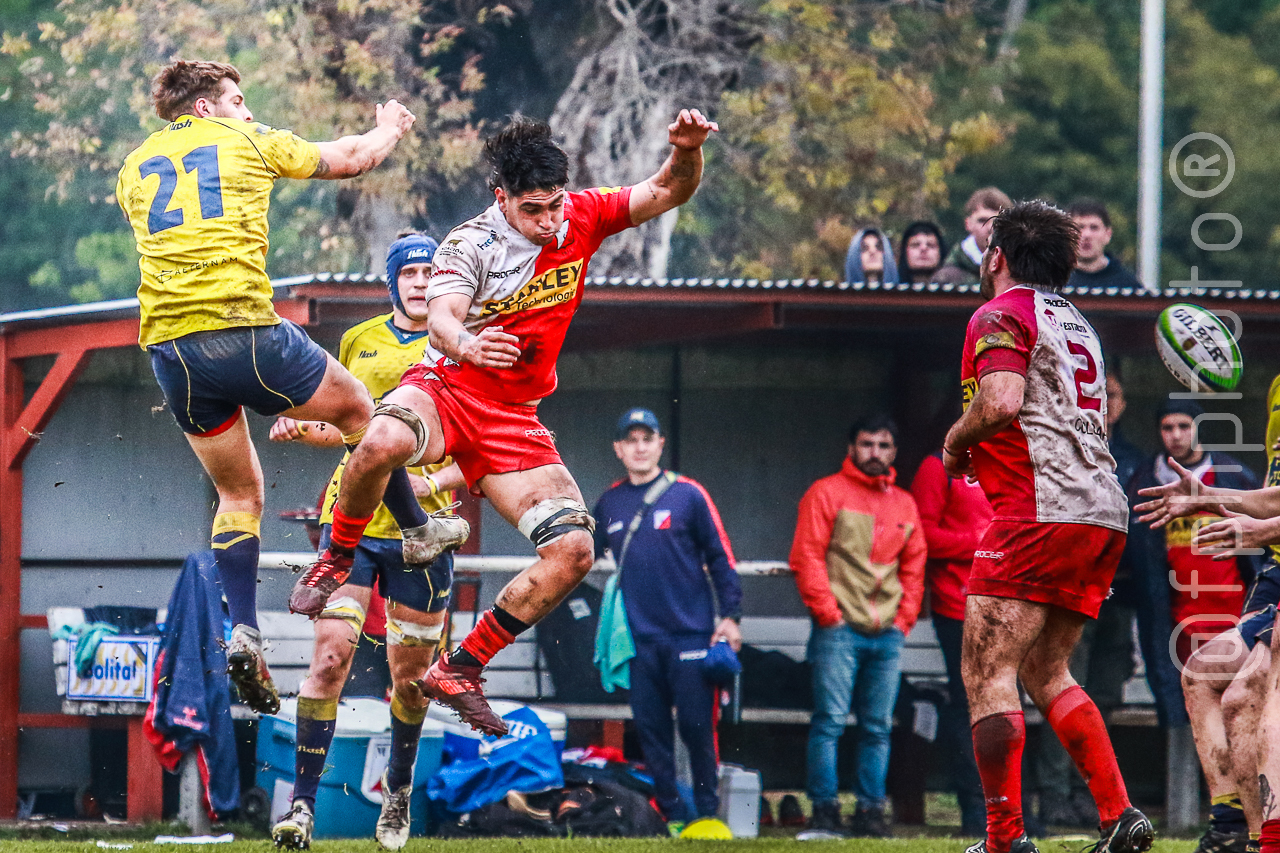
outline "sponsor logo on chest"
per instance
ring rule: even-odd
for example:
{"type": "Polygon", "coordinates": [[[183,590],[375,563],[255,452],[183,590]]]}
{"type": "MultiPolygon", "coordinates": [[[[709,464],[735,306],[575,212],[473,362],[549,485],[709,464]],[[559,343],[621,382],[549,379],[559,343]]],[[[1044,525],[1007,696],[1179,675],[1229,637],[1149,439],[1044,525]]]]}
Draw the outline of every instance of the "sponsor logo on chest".
{"type": "Polygon", "coordinates": [[[553,268],[533,278],[514,293],[502,299],[488,301],[484,303],[480,313],[480,318],[550,307],[571,301],[577,295],[584,261],[578,259],[553,268]]]}

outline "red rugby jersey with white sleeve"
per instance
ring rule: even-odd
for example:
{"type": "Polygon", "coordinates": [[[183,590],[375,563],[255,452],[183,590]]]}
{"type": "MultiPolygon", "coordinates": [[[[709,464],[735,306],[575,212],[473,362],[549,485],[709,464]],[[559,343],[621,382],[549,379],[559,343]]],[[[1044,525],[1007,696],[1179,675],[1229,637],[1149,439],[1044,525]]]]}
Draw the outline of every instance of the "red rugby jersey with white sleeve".
{"type": "Polygon", "coordinates": [[[1083,523],[1127,531],[1128,509],[1126,498],[1114,475],[1115,462],[1109,451],[1106,436],[1105,366],[1098,335],[1073,304],[1061,296],[1019,284],[982,306],[969,321],[963,353],[961,379],[966,410],[977,390],[978,381],[990,372],[1011,371],[1025,376],[1024,404],[1014,421],[998,434],[972,448],[973,466],[998,520],[1051,523],[1083,523]]]}
{"type": "Polygon", "coordinates": [[[567,194],[563,223],[553,242],[543,247],[529,241],[508,223],[496,202],[478,216],[452,229],[435,253],[427,299],[460,292],[472,298],[463,326],[476,335],[493,324],[519,339],[520,356],[513,368],[499,370],[457,363],[429,345],[425,360],[435,364],[434,373],[451,385],[460,386],[478,396],[505,403],[530,403],[550,394],[557,385],[555,365],[571,319],[581,301],[589,259],[605,238],[632,226],[629,211],[630,188],[599,188],[567,194]]]}

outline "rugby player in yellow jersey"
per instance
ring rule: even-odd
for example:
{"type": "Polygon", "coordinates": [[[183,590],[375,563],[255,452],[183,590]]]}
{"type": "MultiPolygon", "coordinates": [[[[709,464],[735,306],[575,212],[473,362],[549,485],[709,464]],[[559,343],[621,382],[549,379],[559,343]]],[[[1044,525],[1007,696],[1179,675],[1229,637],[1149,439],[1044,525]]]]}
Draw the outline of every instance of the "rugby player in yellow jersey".
{"type": "MultiPolygon", "coordinates": [[[[1271,738],[1280,737],[1280,705],[1273,710],[1272,731],[1268,731],[1263,697],[1267,695],[1277,603],[1280,599],[1280,516],[1280,465],[1280,374],[1273,381],[1267,395],[1268,418],[1266,436],[1268,466],[1264,488],[1246,493],[1197,485],[1194,502],[1186,500],[1187,480],[1158,489],[1158,499],[1134,508],[1151,514],[1139,521],[1156,519],[1156,504],[1179,508],[1157,523],[1207,507],[1229,517],[1200,528],[1193,544],[1205,549],[1231,549],[1268,547],[1267,560],[1250,588],[1237,627],[1214,637],[1193,653],[1182,673],[1182,686],[1199,758],[1208,780],[1211,799],[1210,821],[1195,853],[1250,853],[1258,850],[1266,812],[1266,796],[1258,781],[1271,738]]],[[[1273,768],[1272,779],[1280,775],[1280,768],[1273,768]]]]}
{"type": "MultiPolygon", "coordinates": [[[[405,845],[409,832],[409,804],[413,783],[413,769],[427,702],[414,682],[426,674],[441,636],[452,583],[452,555],[441,554],[424,572],[407,570],[402,557],[399,528],[385,506],[379,507],[359,543],[349,578],[329,598],[315,624],[316,641],[309,673],[299,692],[294,787],[291,811],[272,828],[277,846],[294,849],[309,847],[313,824],[317,789],[335,730],[338,703],[364,623],[375,581],[387,602],[387,654],[394,686],[391,708],[391,747],[382,785],[383,804],[375,835],[384,848],[398,850],[405,845]]],[[[437,241],[422,234],[404,234],[388,250],[387,279],[394,310],[351,327],[342,337],[338,359],[366,386],[377,401],[396,387],[403,372],[422,359],[428,340],[425,292],[437,241]]],[[[465,484],[457,465],[448,457],[436,464],[408,469],[424,511],[439,512],[450,504],[453,489],[465,484]]],[[[339,435],[325,424],[280,417],[269,433],[273,441],[296,441],[314,446],[340,446],[339,435]]],[[[328,486],[323,504],[321,550],[326,549],[345,458],[328,486]]]]}
{"type": "MultiPolygon", "coordinates": [[[[275,713],[280,700],[264,661],[256,616],[256,581],[264,480],[241,406],[266,415],[283,414],[333,423],[348,444],[358,443],[373,412],[369,391],[300,329],[275,314],[265,263],[268,241],[267,214],[273,182],[280,177],[337,179],[358,176],[381,163],[414,122],[415,116],[393,99],[377,107],[372,131],[319,144],[255,123],[239,87],[240,74],[231,64],[179,59],[162,69],[154,80],[152,95],[157,114],[170,123],[126,157],[115,194],[135,234],[140,260],[140,344],[147,350],[168,406],[219,493],[211,543],[234,627],[228,652],[228,671],[246,704],[258,712],[275,713]]],[[[407,476],[398,471],[385,495],[403,528],[416,528],[429,521],[414,498],[407,476]]]]}

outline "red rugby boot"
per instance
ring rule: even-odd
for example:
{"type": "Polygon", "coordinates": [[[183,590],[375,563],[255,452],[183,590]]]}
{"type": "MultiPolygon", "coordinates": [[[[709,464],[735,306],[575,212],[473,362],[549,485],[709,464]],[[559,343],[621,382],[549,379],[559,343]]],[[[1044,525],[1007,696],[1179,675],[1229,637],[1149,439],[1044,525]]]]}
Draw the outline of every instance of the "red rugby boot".
{"type": "Polygon", "coordinates": [[[488,735],[501,736],[508,732],[508,724],[492,710],[483,694],[481,673],[482,667],[453,666],[449,665],[446,654],[438,657],[421,680],[416,683],[426,697],[433,699],[455,711],[463,721],[476,730],[488,735]]]}
{"type": "Polygon", "coordinates": [[[313,619],[320,615],[332,593],[345,583],[351,572],[354,554],[331,546],[321,553],[317,560],[298,580],[291,591],[288,604],[291,612],[303,614],[313,619]]]}

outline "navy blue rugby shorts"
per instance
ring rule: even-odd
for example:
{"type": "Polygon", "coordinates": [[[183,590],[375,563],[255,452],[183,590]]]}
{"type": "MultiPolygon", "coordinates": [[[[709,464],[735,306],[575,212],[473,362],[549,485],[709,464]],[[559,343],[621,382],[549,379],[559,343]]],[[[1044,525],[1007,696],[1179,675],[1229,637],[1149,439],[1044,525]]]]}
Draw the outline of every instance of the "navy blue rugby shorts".
{"type": "Polygon", "coordinates": [[[243,405],[270,417],[309,401],[319,386],[327,368],[327,353],[294,323],[284,320],[273,326],[243,327],[197,332],[147,347],[153,370],[169,408],[182,430],[191,435],[215,435],[233,426],[243,405]]]}
{"type": "MultiPolygon", "coordinates": [[[[371,589],[376,581],[379,593],[387,600],[426,613],[435,613],[445,610],[449,604],[453,574],[453,554],[447,551],[429,564],[425,572],[407,568],[403,560],[401,540],[364,536],[356,549],[351,573],[346,583],[371,589]]],[[[319,551],[329,547],[331,528],[327,523],[323,527],[319,551]]]]}

